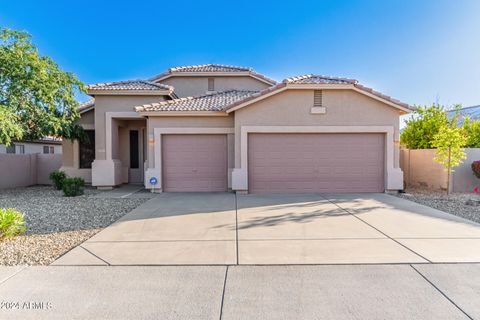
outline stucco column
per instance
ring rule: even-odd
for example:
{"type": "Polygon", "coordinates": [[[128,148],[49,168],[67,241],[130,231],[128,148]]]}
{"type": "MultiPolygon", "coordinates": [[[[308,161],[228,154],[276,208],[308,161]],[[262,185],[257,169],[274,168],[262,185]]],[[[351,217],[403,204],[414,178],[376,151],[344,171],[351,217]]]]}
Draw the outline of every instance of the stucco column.
{"type": "Polygon", "coordinates": [[[118,140],[118,126],[111,115],[107,112],[105,115],[105,120],[103,128],[96,123],[96,137],[101,135],[103,139],[99,140],[104,142],[104,150],[101,149],[102,145],[96,146],[97,151],[105,151],[105,159],[100,159],[96,158],[92,164],[92,185],[104,189],[110,189],[117,185],[121,184],[121,161],[117,159],[113,159],[113,151],[114,139],[118,140]]]}
{"type": "Polygon", "coordinates": [[[162,192],[162,188],[161,167],[161,134],[157,131],[159,130],[152,127],[149,118],[147,121],[147,140],[148,150],[147,154],[148,160],[148,168],[146,168],[144,176],[144,185],[146,189],[150,189],[156,192],[162,192]],[[156,178],[157,184],[151,184],[150,181],[152,178],[156,178]]]}

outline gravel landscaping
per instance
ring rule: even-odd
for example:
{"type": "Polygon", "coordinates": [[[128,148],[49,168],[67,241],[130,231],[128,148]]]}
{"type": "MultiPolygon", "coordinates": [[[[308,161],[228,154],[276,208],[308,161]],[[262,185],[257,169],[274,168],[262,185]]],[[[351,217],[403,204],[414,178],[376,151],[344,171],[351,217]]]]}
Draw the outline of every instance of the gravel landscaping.
{"type": "Polygon", "coordinates": [[[475,222],[480,223],[480,199],[480,195],[469,193],[454,193],[447,196],[445,192],[439,192],[416,189],[410,189],[403,193],[396,194],[396,196],[422,204],[442,211],[468,219],[475,222]]]}
{"type": "Polygon", "coordinates": [[[99,198],[94,196],[102,192],[92,188],[86,188],[84,196],[72,197],[64,197],[62,192],[46,186],[37,186],[33,187],[0,190],[0,208],[15,208],[25,214],[27,231],[23,234],[0,242],[0,265],[47,265],[63,254],[86,240],[149,199],[145,197],[111,198],[99,198]]]}

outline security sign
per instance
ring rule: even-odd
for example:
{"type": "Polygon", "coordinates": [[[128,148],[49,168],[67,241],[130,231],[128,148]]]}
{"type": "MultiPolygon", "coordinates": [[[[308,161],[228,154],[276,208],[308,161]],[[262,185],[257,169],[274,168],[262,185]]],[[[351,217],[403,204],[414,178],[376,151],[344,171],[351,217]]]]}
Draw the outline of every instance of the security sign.
{"type": "Polygon", "coordinates": [[[158,182],[157,178],[155,177],[151,177],[149,181],[151,185],[156,185],[158,182]]]}

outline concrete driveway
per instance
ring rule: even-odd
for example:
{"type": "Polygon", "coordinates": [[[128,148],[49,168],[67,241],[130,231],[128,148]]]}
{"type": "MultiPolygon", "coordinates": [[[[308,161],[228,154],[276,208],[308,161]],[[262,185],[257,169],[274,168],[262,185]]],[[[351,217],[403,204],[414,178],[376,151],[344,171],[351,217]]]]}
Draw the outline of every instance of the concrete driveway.
{"type": "Polygon", "coordinates": [[[480,225],[437,210],[386,194],[365,194],[237,195],[230,193],[194,194],[164,193],[150,200],[95,236],[57,260],[53,265],[232,265],[241,264],[252,265],[285,264],[388,264],[393,263],[480,262],[480,225]]]}

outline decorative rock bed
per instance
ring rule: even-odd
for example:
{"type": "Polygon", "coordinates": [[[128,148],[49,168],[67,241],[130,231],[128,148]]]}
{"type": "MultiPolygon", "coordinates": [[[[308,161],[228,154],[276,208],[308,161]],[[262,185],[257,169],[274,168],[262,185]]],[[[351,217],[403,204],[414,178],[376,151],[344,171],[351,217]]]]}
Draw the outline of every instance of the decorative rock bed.
{"type": "Polygon", "coordinates": [[[480,223],[480,195],[472,193],[454,193],[447,196],[445,192],[437,191],[438,192],[416,189],[410,189],[403,193],[396,194],[396,196],[422,204],[455,215],[468,219],[475,222],[480,223]]]}
{"type": "Polygon", "coordinates": [[[12,207],[25,214],[27,231],[23,234],[0,242],[0,265],[48,265],[60,256],[89,238],[147,200],[147,198],[98,198],[93,196],[101,192],[92,188],[86,188],[84,196],[72,197],[64,197],[62,192],[46,186],[37,186],[33,187],[0,190],[0,207],[7,208],[12,207]]]}

